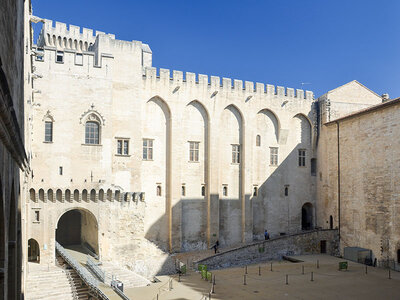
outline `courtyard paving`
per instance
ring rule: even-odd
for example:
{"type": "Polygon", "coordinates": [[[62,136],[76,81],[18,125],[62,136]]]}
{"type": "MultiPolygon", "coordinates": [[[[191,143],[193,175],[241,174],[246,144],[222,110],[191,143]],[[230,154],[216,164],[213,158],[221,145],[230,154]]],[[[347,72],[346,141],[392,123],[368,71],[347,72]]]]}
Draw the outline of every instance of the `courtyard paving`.
{"type": "MultiPolygon", "coordinates": [[[[360,264],[348,261],[348,271],[338,271],[338,263],[346,260],[326,255],[307,255],[294,257],[304,262],[294,263],[283,261],[272,262],[272,272],[270,262],[257,265],[249,265],[245,274],[245,267],[240,267],[211,271],[216,278],[215,293],[211,295],[211,299],[400,299],[400,273],[392,271],[389,278],[388,270],[370,267],[360,264]],[[244,285],[244,274],[246,278],[246,285],[244,285]],[[286,275],[288,275],[288,284],[286,284],[286,275]],[[311,271],[313,275],[313,281],[311,281],[311,271]]],[[[177,276],[159,276],[160,282],[146,287],[130,289],[125,291],[129,298],[133,300],[158,299],[168,299],[173,300],[193,299],[198,300],[208,298],[212,285],[201,278],[200,274],[194,271],[189,271],[187,275],[181,277],[180,283],[177,276]],[[168,292],[169,280],[172,279],[172,290],[168,292]]]]}

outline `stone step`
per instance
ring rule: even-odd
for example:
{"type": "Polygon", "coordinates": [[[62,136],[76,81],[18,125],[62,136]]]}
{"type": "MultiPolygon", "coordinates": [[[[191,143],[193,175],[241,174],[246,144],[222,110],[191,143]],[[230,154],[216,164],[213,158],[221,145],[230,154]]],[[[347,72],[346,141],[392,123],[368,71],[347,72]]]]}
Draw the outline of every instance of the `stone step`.
{"type": "Polygon", "coordinates": [[[112,274],[113,275],[119,280],[123,282],[124,286],[124,288],[129,288],[145,286],[151,283],[150,282],[150,281],[134,272],[113,264],[108,262],[104,263],[99,267],[106,273],[106,283],[110,284],[111,278],[112,274]]]}

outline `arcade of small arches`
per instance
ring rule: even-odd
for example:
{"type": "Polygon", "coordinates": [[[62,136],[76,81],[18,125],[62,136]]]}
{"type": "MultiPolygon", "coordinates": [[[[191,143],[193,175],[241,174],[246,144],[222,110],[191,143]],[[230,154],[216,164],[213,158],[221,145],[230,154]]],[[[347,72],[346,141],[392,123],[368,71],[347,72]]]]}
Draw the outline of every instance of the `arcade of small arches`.
{"type": "Polygon", "coordinates": [[[88,190],[84,189],[82,191],[75,189],[72,193],[70,189],[63,190],[59,189],[55,190],[55,195],[53,189],[49,189],[46,191],[42,188],[37,191],[32,187],[29,192],[29,200],[33,202],[39,202],[37,201],[46,202],[48,201],[53,202],[57,201],[60,202],[70,202],[75,201],[79,202],[84,201],[84,202],[111,201],[145,201],[145,193],[141,192],[122,192],[119,190],[114,190],[109,189],[106,191],[103,189],[95,190],[97,189],[91,189],[89,193],[88,190]]]}
{"type": "Polygon", "coordinates": [[[91,51],[92,46],[93,44],[92,42],[84,41],[76,39],[70,39],[72,38],[67,39],[66,37],[59,36],[47,34],[46,39],[46,45],[55,47],[68,49],[80,51],[91,51]]]}

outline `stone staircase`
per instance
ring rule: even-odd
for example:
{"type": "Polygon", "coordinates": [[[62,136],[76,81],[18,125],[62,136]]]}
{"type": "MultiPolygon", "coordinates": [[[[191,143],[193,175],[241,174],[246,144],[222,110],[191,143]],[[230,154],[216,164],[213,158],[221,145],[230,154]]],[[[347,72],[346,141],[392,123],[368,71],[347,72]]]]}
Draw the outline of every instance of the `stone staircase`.
{"type": "Polygon", "coordinates": [[[66,271],[61,268],[57,266],[42,266],[38,264],[34,263],[28,263],[29,272],[27,278],[25,293],[25,300],[69,300],[73,299],[73,291],[68,278],[66,271]]]}
{"type": "Polygon", "coordinates": [[[126,288],[130,288],[146,286],[150,284],[151,282],[150,281],[134,272],[130,271],[119,266],[113,264],[109,262],[105,262],[99,267],[105,272],[106,276],[106,284],[110,284],[112,275],[118,279],[118,280],[123,282],[124,286],[124,290],[126,288]]]}
{"type": "Polygon", "coordinates": [[[89,289],[83,282],[75,271],[66,264],[62,258],[58,256],[57,259],[57,264],[54,266],[45,266],[35,263],[28,263],[28,267],[29,271],[27,277],[25,297],[25,300],[85,300],[89,299],[89,289]]]}

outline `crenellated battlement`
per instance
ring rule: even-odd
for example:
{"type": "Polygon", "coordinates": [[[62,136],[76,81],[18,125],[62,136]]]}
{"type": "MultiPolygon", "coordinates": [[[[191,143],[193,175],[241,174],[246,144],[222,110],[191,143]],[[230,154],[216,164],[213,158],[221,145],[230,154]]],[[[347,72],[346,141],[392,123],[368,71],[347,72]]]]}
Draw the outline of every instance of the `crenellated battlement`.
{"type": "Polygon", "coordinates": [[[165,84],[173,83],[177,85],[184,83],[190,86],[198,85],[204,88],[208,88],[219,91],[233,90],[237,92],[242,92],[260,94],[277,95],[277,96],[300,99],[313,100],[314,96],[312,91],[305,91],[301,89],[287,88],[280,86],[275,86],[270,84],[258,83],[227,78],[221,78],[217,76],[210,76],[202,74],[197,74],[189,72],[184,73],[181,71],[172,70],[172,78],[170,69],[157,69],[153,67],[147,67],[143,75],[145,80],[155,81],[159,81],[165,84]]]}
{"type": "MultiPolygon", "coordinates": [[[[79,26],[69,25],[69,28],[67,28],[67,24],[60,22],[55,22],[55,26],[53,26],[53,21],[46,18],[44,25],[42,29],[37,43],[39,47],[47,46],[51,46],[56,47],[62,49],[70,49],[80,51],[90,51],[92,46],[95,42],[96,36],[105,33],[100,31],[95,31],[95,35],[92,29],[84,28],[81,29],[79,26]]],[[[115,34],[107,34],[111,39],[115,39],[115,34]]]]}

